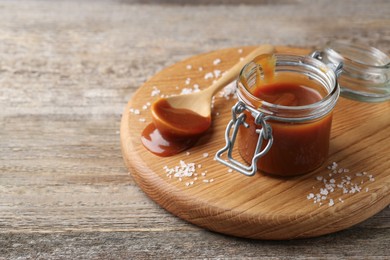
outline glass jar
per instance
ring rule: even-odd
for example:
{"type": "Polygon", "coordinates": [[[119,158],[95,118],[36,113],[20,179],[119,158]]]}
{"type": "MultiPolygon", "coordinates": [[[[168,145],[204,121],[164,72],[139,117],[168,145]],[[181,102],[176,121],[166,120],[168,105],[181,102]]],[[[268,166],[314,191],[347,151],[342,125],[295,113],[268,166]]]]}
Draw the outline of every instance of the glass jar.
{"type": "Polygon", "coordinates": [[[332,111],[339,97],[340,92],[337,77],[341,70],[341,63],[332,63],[326,64],[318,60],[319,53],[315,53],[311,56],[304,56],[281,54],[275,54],[276,59],[274,83],[294,82],[299,85],[305,86],[306,90],[321,93],[319,101],[304,105],[285,105],[278,103],[268,102],[254,94],[259,85],[258,81],[264,79],[264,67],[254,62],[247,64],[242,70],[237,81],[237,93],[239,101],[232,109],[232,118],[227,127],[225,135],[226,146],[217,152],[216,160],[248,176],[254,175],[258,170],[267,174],[282,176],[291,176],[303,174],[313,170],[320,166],[326,159],[328,154],[332,117],[332,111]],[[248,165],[237,159],[233,158],[233,148],[237,140],[239,154],[248,165]],[[222,158],[222,154],[227,152],[227,160],[222,158]]]}

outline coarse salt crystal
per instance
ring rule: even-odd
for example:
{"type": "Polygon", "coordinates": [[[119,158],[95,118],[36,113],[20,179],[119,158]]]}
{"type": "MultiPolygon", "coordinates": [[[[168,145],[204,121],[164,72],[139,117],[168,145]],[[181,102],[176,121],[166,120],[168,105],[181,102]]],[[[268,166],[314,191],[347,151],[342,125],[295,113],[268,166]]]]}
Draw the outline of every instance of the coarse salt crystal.
{"type": "Polygon", "coordinates": [[[330,203],[327,205],[332,206],[334,205],[334,203],[333,199],[330,199],[329,202],[330,203]]]}
{"type": "Polygon", "coordinates": [[[221,75],[221,71],[219,70],[214,70],[214,74],[215,78],[217,78],[221,75]]]}
{"type": "Polygon", "coordinates": [[[203,153],[203,158],[205,158],[209,156],[209,154],[207,153],[203,153]]]}
{"type": "Polygon", "coordinates": [[[192,65],[187,65],[186,68],[187,70],[191,70],[192,69],[192,65]]]}
{"type": "Polygon", "coordinates": [[[238,53],[240,53],[240,55],[243,51],[243,49],[238,49],[238,53]]]}
{"type": "Polygon", "coordinates": [[[198,92],[200,91],[199,86],[200,85],[194,84],[194,88],[193,89],[191,88],[183,88],[181,91],[180,95],[190,94],[193,93],[198,92]]]}
{"type": "Polygon", "coordinates": [[[311,194],[307,195],[307,199],[309,199],[309,200],[313,198],[314,198],[314,194],[313,193],[309,193],[311,194]]]}
{"type": "Polygon", "coordinates": [[[217,58],[219,59],[215,59],[213,62],[213,65],[217,65],[221,63],[221,59],[217,58]]]}
{"type": "Polygon", "coordinates": [[[206,73],[204,77],[205,80],[210,79],[214,77],[214,74],[211,72],[207,73],[206,73]]]}
{"type": "Polygon", "coordinates": [[[325,189],[321,188],[320,190],[320,194],[323,195],[327,195],[329,193],[327,189],[325,189]]]}
{"type": "Polygon", "coordinates": [[[144,118],[139,118],[139,121],[142,122],[146,122],[146,119],[144,118]]]}
{"type": "Polygon", "coordinates": [[[193,89],[191,88],[183,88],[181,91],[180,95],[183,95],[193,93],[193,89]]]}
{"type": "Polygon", "coordinates": [[[160,90],[155,86],[154,85],[151,93],[152,98],[153,97],[158,96],[160,94],[160,90]]]}
{"type": "Polygon", "coordinates": [[[220,92],[219,96],[222,97],[223,97],[228,100],[229,100],[232,95],[234,97],[232,98],[237,98],[236,93],[236,85],[234,81],[233,81],[224,87],[224,89],[220,92]]]}

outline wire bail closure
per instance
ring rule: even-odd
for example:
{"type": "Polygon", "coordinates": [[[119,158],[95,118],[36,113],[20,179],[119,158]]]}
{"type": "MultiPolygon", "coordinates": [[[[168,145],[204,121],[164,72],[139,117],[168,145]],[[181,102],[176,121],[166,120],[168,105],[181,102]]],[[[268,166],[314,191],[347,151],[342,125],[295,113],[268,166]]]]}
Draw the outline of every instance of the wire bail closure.
{"type": "MultiPolygon", "coordinates": [[[[337,63],[327,61],[326,66],[332,70],[333,70],[337,78],[339,77],[343,70],[344,64],[342,61],[338,61],[337,63]]],[[[314,51],[314,52],[310,54],[310,57],[314,58],[320,61],[325,62],[323,58],[324,54],[323,51],[314,51]]]]}
{"type": "Polygon", "coordinates": [[[273,143],[272,128],[266,121],[269,118],[257,110],[245,105],[245,103],[239,100],[232,108],[232,119],[228,124],[225,131],[225,137],[226,145],[216,153],[215,158],[217,161],[247,176],[253,176],[257,171],[257,163],[258,159],[265,155],[270,149],[273,143]],[[234,145],[236,140],[239,128],[242,125],[247,128],[249,127],[249,124],[245,122],[246,118],[245,110],[249,112],[254,118],[255,125],[261,125],[261,129],[256,129],[256,133],[259,135],[253,158],[250,166],[245,165],[233,158],[232,154],[234,145]],[[264,139],[268,141],[266,146],[261,150],[264,139]],[[223,159],[222,154],[227,151],[227,156],[228,160],[223,159]],[[233,132],[231,132],[233,128],[233,132]]]}

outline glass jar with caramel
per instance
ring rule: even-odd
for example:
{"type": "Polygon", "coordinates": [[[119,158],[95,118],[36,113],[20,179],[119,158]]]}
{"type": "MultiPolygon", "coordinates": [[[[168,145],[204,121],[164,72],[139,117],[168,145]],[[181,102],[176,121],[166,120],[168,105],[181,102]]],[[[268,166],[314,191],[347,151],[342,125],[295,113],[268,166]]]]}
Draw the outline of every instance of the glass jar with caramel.
{"type": "Polygon", "coordinates": [[[340,89],[337,79],[337,75],[341,70],[341,64],[325,64],[315,57],[278,54],[259,58],[246,65],[242,70],[237,81],[237,93],[239,101],[232,109],[232,119],[226,128],[226,146],[217,153],[216,159],[222,163],[248,176],[254,175],[258,170],[262,173],[281,176],[291,176],[303,174],[313,170],[320,166],[326,159],[328,155],[330,135],[332,120],[332,111],[339,97],[340,89]],[[232,151],[236,141],[239,154],[248,165],[232,157],[232,151]],[[227,151],[228,160],[222,159],[222,154],[227,151]]]}

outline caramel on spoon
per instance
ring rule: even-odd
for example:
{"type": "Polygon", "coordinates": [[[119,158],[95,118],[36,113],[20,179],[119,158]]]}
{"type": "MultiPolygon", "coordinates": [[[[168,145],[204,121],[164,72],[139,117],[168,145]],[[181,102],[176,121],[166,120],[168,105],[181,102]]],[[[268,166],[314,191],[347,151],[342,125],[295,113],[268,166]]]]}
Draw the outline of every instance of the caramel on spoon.
{"type": "Polygon", "coordinates": [[[153,122],[162,135],[169,137],[170,136],[178,138],[194,136],[199,135],[207,130],[211,124],[211,105],[212,97],[220,90],[238,76],[239,73],[243,66],[259,55],[272,53],[274,50],[273,46],[269,45],[263,45],[258,47],[239,62],[232,67],[208,88],[201,91],[183,95],[173,96],[165,98],[161,98],[154,102],[151,107],[153,122]]]}
{"type": "Polygon", "coordinates": [[[232,81],[239,73],[242,67],[260,55],[273,53],[274,49],[272,45],[263,45],[257,48],[236,64],[224,74],[208,88],[201,91],[185,95],[173,96],[166,98],[161,98],[154,102],[151,107],[153,122],[146,127],[142,133],[141,140],[146,149],[159,156],[169,156],[177,154],[187,149],[195,144],[200,136],[211,126],[211,106],[212,96],[218,91],[232,81]]]}

